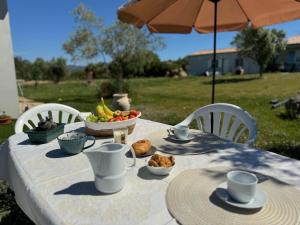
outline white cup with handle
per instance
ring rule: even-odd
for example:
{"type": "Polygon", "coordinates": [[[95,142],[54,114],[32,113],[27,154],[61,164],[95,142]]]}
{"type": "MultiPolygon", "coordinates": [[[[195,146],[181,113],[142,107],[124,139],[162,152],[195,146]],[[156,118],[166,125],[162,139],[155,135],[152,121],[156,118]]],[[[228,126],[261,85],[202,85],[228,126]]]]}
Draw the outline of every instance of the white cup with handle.
{"type": "Polygon", "coordinates": [[[242,203],[247,203],[251,201],[254,197],[256,193],[256,188],[258,181],[257,177],[253,174],[245,171],[234,170],[236,171],[231,171],[227,173],[227,187],[229,195],[236,201],[242,203]]]}
{"type": "Polygon", "coordinates": [[[188,138],[190,133],[189,128],[187,125],[175,125],[175,126],[171,128],[172,133],[179,139],[184,140],[188,138]]]}

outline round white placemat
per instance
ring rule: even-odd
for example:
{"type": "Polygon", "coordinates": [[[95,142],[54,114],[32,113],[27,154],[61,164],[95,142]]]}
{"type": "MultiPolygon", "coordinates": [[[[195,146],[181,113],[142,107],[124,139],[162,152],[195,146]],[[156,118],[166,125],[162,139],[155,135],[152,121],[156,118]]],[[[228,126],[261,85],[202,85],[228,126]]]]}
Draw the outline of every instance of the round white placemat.
{"type": "Polygon", "coordinates": [[[262,209],[251,211],[230,206],[223,202],[216,196],[215,189],[218,185],[226,180],[226,173],[233,169],[226,167],[214,167],[214,168],[190,170],[186,170],[173,179],[170,183],[167,190],[166,199],[168,210],[177,221],[184,225],[300,225],[300,191],[293,187],[279,181],[273,178],[257,174],[260,181],[259,188],[267,193],[268,199],[266,204],[262,209]]]}

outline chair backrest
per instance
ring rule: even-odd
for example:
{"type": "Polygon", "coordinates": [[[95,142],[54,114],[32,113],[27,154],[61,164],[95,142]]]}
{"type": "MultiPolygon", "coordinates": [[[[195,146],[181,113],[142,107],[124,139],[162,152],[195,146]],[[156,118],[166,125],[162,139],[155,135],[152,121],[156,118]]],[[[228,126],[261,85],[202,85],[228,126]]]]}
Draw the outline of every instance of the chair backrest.
{"type": "Polygon", "coordinates": [[[211,133],[211,118],[213,118],[213,131],[212,133],[224,139],[229,140],[235,142],[239,142],[240,138],[243,134],[248,134],[246,144],[252,145],[256,138],[257,132],[256,123],[255,121],[248,112],[235,105],[224,103],[217,103],[202,107],[197,110],[191,114],[183,121],[179,124],[188,125],[194,120],[198,121],[197,122],[198,129],[206,132],[211,133]]]}
{"type": "Polygon", "coordinates": [[[15,125],[15,133],[19,133],[23,131],[24,127],[24,125],[31,129],[38,126],[39,121],[43,118],[44,120],[47,116],[48,117],[52,118],[54,122],[59,123],[70,123],[74,122],[76,118],[82,119],[79,115],[79,111],[71,107],[65,105],[53,103],[48,103],[50,104],[44,104],[36,106],[30,109],[21,115],[18,119],[15,125]]]}

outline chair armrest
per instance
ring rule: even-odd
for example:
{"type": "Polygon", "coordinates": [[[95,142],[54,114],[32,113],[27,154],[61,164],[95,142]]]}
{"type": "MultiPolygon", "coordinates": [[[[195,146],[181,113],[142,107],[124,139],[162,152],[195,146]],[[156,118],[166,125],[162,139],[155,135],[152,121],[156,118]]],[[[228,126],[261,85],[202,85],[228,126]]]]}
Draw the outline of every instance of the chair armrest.
{"type": "Polygon", "coordinates": [[[249,147],[253,147],[256,137],[253,138],[248,140],[245,144],[249,146],[249,147]]]}
{"type": "Polygon", "coordinates": [[[86,119],[90,114],[91,116],[91,112],[80,112],[78,116],[81,120],[86,120],[86,119]]]}
{"type": "Polygon", "coordinates": [[[191,114],[185,119],[181,122],[176,125],[182,125],[189,126],[192,121],[194,120],[194,113],[191,114]]]}

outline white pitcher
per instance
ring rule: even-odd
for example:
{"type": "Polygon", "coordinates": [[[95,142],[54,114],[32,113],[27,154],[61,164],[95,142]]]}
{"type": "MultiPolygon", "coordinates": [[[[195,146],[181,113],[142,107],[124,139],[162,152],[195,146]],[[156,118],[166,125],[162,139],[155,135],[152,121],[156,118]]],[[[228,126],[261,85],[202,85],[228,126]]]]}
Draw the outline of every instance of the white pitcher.
{"type": "Polygon", "coordinates": [[[108,144],[104,144],[97,148],[89,149],[83,152],[88,158],[94,172],[95,178],[95,185],[97,190],[103,193],[114,193],[119,191],[123,188],[125,184],[126,168],[126,160],[125,153],[129,150],[131,150],[133,157],[133,163],[129,167],[135,166],[136,161],[136,157],[134,151],[130,146],[114,143],[110,143],[108,144]]]}

